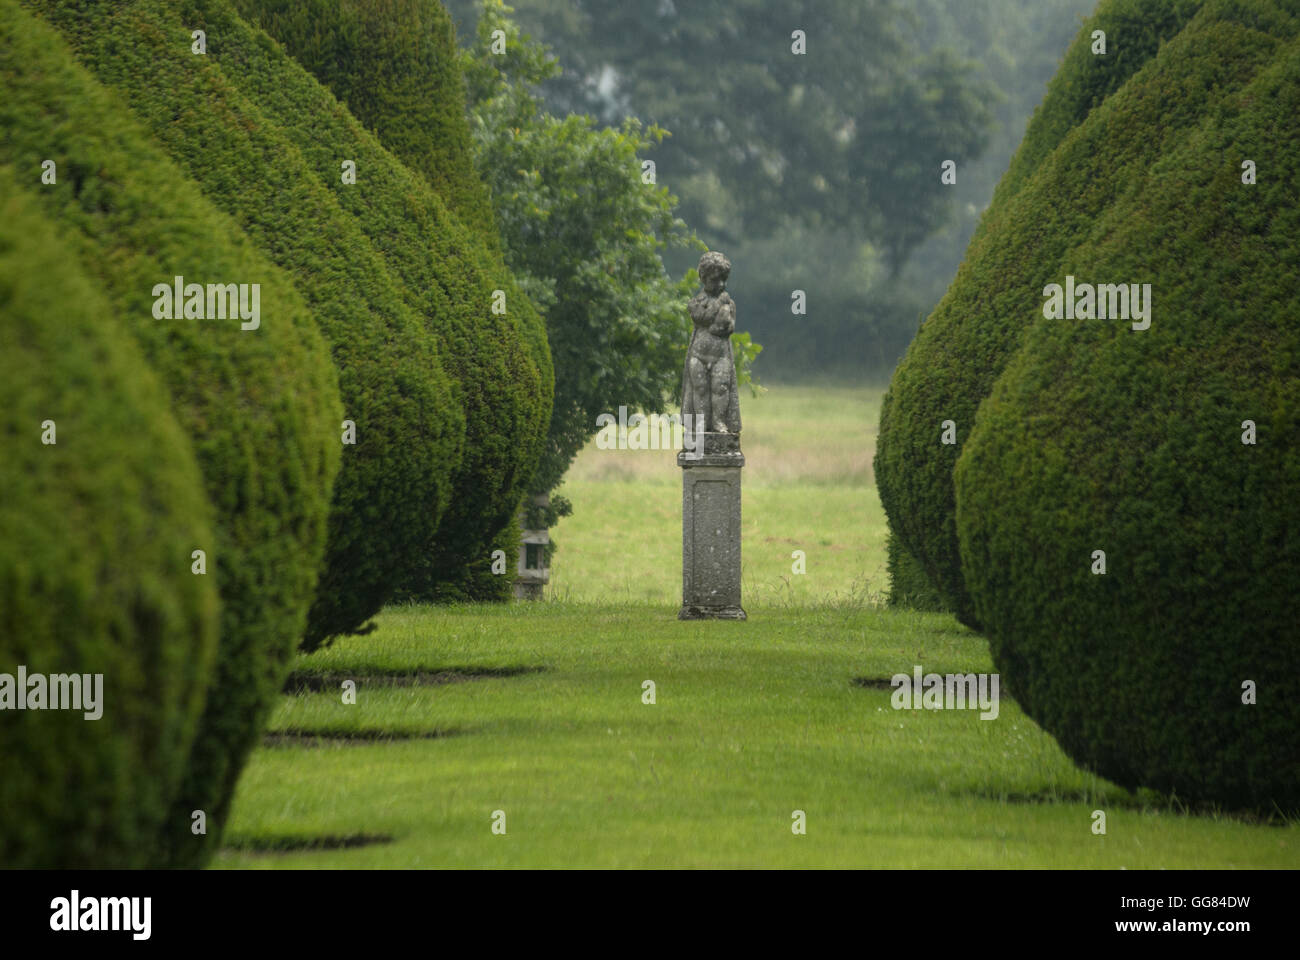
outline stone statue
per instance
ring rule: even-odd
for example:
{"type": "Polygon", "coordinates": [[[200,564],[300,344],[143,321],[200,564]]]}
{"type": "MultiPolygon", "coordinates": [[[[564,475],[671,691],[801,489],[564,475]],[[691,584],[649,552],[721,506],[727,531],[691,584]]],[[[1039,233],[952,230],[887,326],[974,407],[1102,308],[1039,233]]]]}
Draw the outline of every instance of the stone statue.
{"type": "Polygon", "coordinates": [[[741,604],[741,474],[746,460],[740,449],[740,423],[737,376],[729,335],[735,330],[736,305],[725,289],[732,265],[720,252],[708,252],[700,259],[698,271],[703,288],[688,302],[693,331],[686,357],[683,386],[683,449],[676,458],[683,475],[682,523],[683,539],[683,600],[677,617],[683,620],[715,619],[744,620],[748,617],[741,604]]]}
{"type": "Polygon", "coordinates": [[[722,253],[710,251],[702,256],[698,268],[702,288],[688,303],[693,329],[685,363],[682,403],[683,423],[692,431],[738,435],[741,431],[737,379],[730,338],[735,328],[736,308],[734,301],[725,289],[731,268],[729,260],[722,253]]]}

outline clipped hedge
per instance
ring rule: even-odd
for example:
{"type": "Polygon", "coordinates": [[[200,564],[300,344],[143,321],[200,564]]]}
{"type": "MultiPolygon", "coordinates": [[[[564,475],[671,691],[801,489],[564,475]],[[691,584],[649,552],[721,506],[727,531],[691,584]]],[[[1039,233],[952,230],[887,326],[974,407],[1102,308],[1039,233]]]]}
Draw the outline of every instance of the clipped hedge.
{"type": "Polygon", "coordinates": [[[950,612],[941,595],[929,580],[922,566],[891,531],[887,538],[887,568],[890,579],[889,604],[894,607],[931,612],[950,612]]]}
{"type": "Polygon", "coordinates": [[[999,203],[1017,191],[1069,132],[1085,120],[1090,113],[1155,56],[1161,45],[1182,30],[1203,6],[1205,0],[1104,0],[1084,23],[1076,39],[1069,47],[1058,71],[1049,82],[1044,99],[1032,115],[1022,141],[995,192],[993,203],[999,203]],[[1104,31],[1107,54],[1093,54],[1093,32],[1104,31]]]}
{"type": "MultiPolygon", "coordinates": [[[[195,56],[186,42],[186,25],[166,4],[148,2],[84,10],[79,3],[41,4],[87,66],[107,83],[114,85],[179,166],[205,189],[212,202],[228,212],[269,257],[292,275],[330,345],[338,372],[345,417],[355,425],[355,443],[342,446],[343,460],[332,503],[326,555],[301,647],[311,651],[336,635],[360,631],[414,567],[424,560],[450,497],[450,478],[462,455],[466,418],[440,359],[435,336],[407,304],[379,254],[290,139],[240,91],[241,70],[221,32],[211,35],[212,55],[195,56]]],[[[342,187],[343,166],[336,162],[332,178],[342,187]]],[[[302,86],[311,83],[302,73],[285,64],[302,86]]]]}
{"type": "MultiPolygon", "coordinates": [[[[1268,58],[1277,40],[1250,25],[1255,13],[1251,9],[1215,5],[1214,21],[1223,25],[1223,47],[1216,52],[1206,51],[1203,72],[1158,86],[1151,101],[1133,105],[1133,123],[1074,127],[1063,139],[1080,138],[1071,151],[1050,150],[1066,122],[1075,120],[1096,98],[1143,73],[1129,68],[1148,54],[1160,34],[1114,27],[1113,15],[1126,22],[1136,15],[1133,0],[1112,0],[1084,25],[1046,102],[1031,121],[1025,144],[971,241],[965,259],[943,300],[924,324],[897,369],[883,402],[875,465],[878,489],[892,528],[964,624],[980,627],[962,576],[956,525],[952,470],[974,423],[975,411],[1020,345],[1029,318],[1041,310],[1044,285],[1065,278],[1060,264],[1101,213],[1136,189],[1144,174],[1185,131],[1268,58]],[[1096,24],[1110,25],[1107,57],[1092,57],[1090,32],[1096,24]],[[956,444],[941,443],[944,420],[955,424],[956,444]],[[1138,56],[1122,53],[1130,36],[1138,36],[1138,56]]],[[[1163,0],[1148,5],[1165,31],[1191,8],[1187,4],[1163,0]]]]}
{"type": "Polygon", "coordinates": [[[511,574],[483,579],[474,573],[489,561],[494,542],[516,513],[545,443],[553,393],[553,373],[544,323],[513,281],[486,239],[463,225],[426,181],[399,162],[331,95],[264,33],[239,18],[225,0],[195,0],[185,26],[208,31],[210,57],[230,66],[229,74],[266,119],[285,133],[382,255],[407,302],[438,336],[444,366],[458,384],[467,419],[464,456],[452,482],[452,497],[424,563],[401,584],[406,593],[424,599],[463,594],[478,600],[509,597],[511,574]],[[358,183],[349,187],[340,184],[337,172],[342,159],[356,160],[358,183]],[[494,291],[505,294],[505,314],[493,313],[494,291]]]}
{"type": "Polygon", "coordinates": [[[1030,331],[979,413],[956,470],[957,520],[964,576],[997,665],[1022,707],[1080,764],[1124,786],[1157,788],[1186,801],[1265,813],[1300,813],[1300,542],[1295,492],[1300,486],[1300,287],[1300,206],[1294,188],[1300,176],[1295,120],[1300,110],[1300,3],[1262,0],[1213,1],[1147,65],[1071,134],[1020,194],[1046,205],[1056,193],[1035,190],[1058,170],[1088,166],[1109,182],[1116,199],[1073,235],[1055,270],[1092,281],[1152,283],[1151,327],[1141,333],[1122,320],[1042,320],[1038,280],[1010,270],[1009,282],[1034,288],[1038,308],[1009,316],[1030,331]],[[1160,152],[1141,164],[1127,164],[1124,143],[1168,130],[1160,152]],[[1242,184],[1242,160],[1258,164],[1258,184],[1242,184]],[[1248,419],[1258,434],[1254,444],[1243,443],[1248,419]]]}
{"type": "Polygon", "coordinates": [[[181,791],[167,819],[159,861],[201,864],[220,838],[234,785],[278,692],[311,601],[323,552],[329,496],[339,460],[340,407],[337,380],[326,346],[288,276],[263,258],[234,222],[211,206],[112,96],[76,63],[69,48],[51,27],[23,12],[13,0],[0,0],[0,154],[0,162],[36,172],[44,159],[54,159],[62,172],[57,188],[34,193],[45,213],[61,228],[87,271],[102,284],[114,311],[170,394],[173,414],[191,441],[215,515],[214,541],[205,556],[221,598],[221,628],[215,675],[181,791]],[[154,287],[177,276],[196,283],[260,283],[260,327],[242,331],[240,319],[156,319],[154,287]],[[207,813],[207,835],[191,834],[191,810],[207,813]]]}
{"type": "MultiPolygon", "coordinates": [[[[180,782],[210,680],[217,638],[218,604],[213,578],[191,575],[191,550],[213,542],[211,513],[189,443],[169,412],[169,401],[130,339],[114,322],[107,302],[7,167],[0,171],[0,489],[0,671],[15,685],[19,665],[30,675],[102,674],[96,719],[86,719],[86,709],[13,710],[27,689],[0,691],[0,755],[5,759],[0,785],[0,866],[7,868],[144,867],[180,782]],[[43,443],[46,421],[52,421],[53,444],[43,443]]],[[[27,166],[24,179],[35,189],[58,189],[38,186],[39,170],[27,166]]]]}
{"type": "Polygon", "coordinates": [[[240,13],[282,43],[291,56],[334,93],[366,129],[373,131],[388,150],[407,167],[425,177],[456,216],[495,250],[500,244],[488,190],[474,168],[464,80],[458,63],[453,19],[438,0],[232,0],[240,13]]]}

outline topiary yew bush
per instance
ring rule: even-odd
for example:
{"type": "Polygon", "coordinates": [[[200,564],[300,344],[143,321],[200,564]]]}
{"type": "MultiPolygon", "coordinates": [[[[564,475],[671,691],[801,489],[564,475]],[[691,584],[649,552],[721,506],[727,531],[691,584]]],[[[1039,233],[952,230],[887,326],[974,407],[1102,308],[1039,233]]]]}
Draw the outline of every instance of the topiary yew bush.
{"type": "Polygon", "coordinates": [[[952,471],[972,428],[976,410],[1020,344],[1027,318],[1042,307],[1041,289],[1054,278],[1069,249],[1100,213],[1133,189],[1139,173],[1158,161],[1173,142],[1230,88],[1250,76],[1271,50],[1272,37],[1235,22],[1229,8],[1214,15],[1227,29],[1224,47],[1187,86],[1161,88],[1158,101],[1136,106],[1132,124],[1090,128],[1094,149],[1057,156],[1059,142],[1150,60],[1163,39],[1174,34],[1203,4],[1180,0],[1108,0],[1083,27],[1029,126],[1024,140],[973,237],[965,259],[943,300],[923,325],[896,370],[883,402],[875,465],[878,489],[892,529],[963,623],[980,627],[961,573],[952,471]],[[1108,54],[1094,57],[1091,50],[1093,29],[1107,30],[1108,54]],[[941,443],[945,421],[953,421],[956,443],[941,443]],[[1035,196],[1025,201],[1020,194],[1032,189],[1035,196]]]}
{"type": "Polygon", "coordinates": [[[102,285],[113,309],[170,395],[172,412],[191,442],[215,516],[214,540],[205,556],[221,597],[221,629],[214,679],[180,792],[166,820],[159,862],[200,865],[218,843],[236,781],[280,689],[312,599],[322,559],[331,486],[338,468],[340,408],[337,379],[326,345],[288,276],[264,258],[233,221],[213,207],[130,116],[123,105],[77,64],[70,49],[50,26],[23,12],[13,0],[0,0],[0,161],[23,171],[39,171],[43,159],[54,159],[62,172],[57,183],[34,193],[43,212],[59,227],[86,270],[102,285]],[[154,287],[177,276],[195,282],[260,284],[260,327],[243,331],[240,319],[163,319],[156,315],[154,287]],[[207,834],[191,833],[191,812],[200,808],[207,814],[207,834]]]}
{"type": "Polygon", "coordinates": [[[400,163],[336,100],[265,34],[237,16],[226,0],[196,0],[185,24],[215,39],[208,55],[225,64],[243,94],[287,136],[381,254],[406,301],[437,335],[444,365],[457,385],[466,416],[465,454],[452,480],[452,496],[432,545],[402,585],[405,595],[423,599],[501,599],[509,596],[512,574],[490,575],[491,552],[518,509],[545,443],[555,383],[544,322],[512,281],[489,239],[462,223],[424,178],[400,163]],[[357,163],[358,182],[353,188],[340,184],[337,173],[341,157],[357,163]]]}
{"type": "MultiPolygon", "coordinates": [[[[109,303],[19,184],[12,167],[0,169],[0,463],[0,674],[0,701],[5,701],[0,730],[0,810],[0,867],[50,869],[145,866],[181,781],[212,673],[219,614],[214,578],[191,574],[191,551],[213,544],[212,512],[188,441],[170,413],[168,398],[112,315],[109,303]],[[54,681],[41,693],[43,709],[14,711],[29,689],[16,686],[19,666],[32,675],[102,675],[100,693],[76,680],[79,709],[51,709],[54,681]]],[[[58,189],[36,185],[40,170],[26,165],[23,177],[33,190],[58,189]]]]}
{"type": "Polygon", "coordinates": [[[1160,46],[1181,31],[1203,6],[1206,0],[1103,0],[1093,15],[1084,22],[1077,37],[1066,52],[1060,67],[1049,83],[1043,101],[1034,112],[1008,170],[995,189],[994,204],[1016,193],[1045,157],[1102,102],[1119,89],[1158,52],[1160,46]],[[1093,53],[1096,30],[1105,34],[1106,54],[1093,53]]]}
{"type": "MultiPolygon", "coordinates": [[[[292,275],[332,348],[346,417],[354,426],[355,442],[342,446],[342,467],[334,489],[326,554],[301,646],[311,651],[339,634],[361,631],[412,569],[423,563],[450,497],[451,476],[462,455],[466,417],[441,361],[436,336],[405,301],[383,259],[287,135],[241,92],[238,42],[224,32],[212,34],[213,54],[199,57],[175,38],[185,35],[179,15],[164,4],[151,2],[85,9],[79,4],[41,4],[88,68],[117,89],[178,165],[205,190],[212,202],[233,216],[268,256],[292,275]]],[[[366,193],[380,189],[363,169],[357,184],[344,185],[341,160],[329,173],[340,188],[366,193]]],[[[301,70],[281,62],[299,86],[314,86],[301,70]]]]}
{"type": "Polygon", "coordinates": [[[1211,0],[1175,38],[1068,136],[1022,188],[1019,221],[1052,220],[1045,207],[1069,187],[1114,196],[1056,246],[1054,274],[1101,282],[1150,282],[1153,304],[1150,329],[1138,331],[1125,321],[1043,319],[1040,276],[1006,265],[1003,277],[1038,301],[1005,318],[1028,332],[977,415],[955,471],[956,517],[964,578],[997,667],[1023,708],[1080,764],[1126,787],[1154,787],[1186,801],[1265,813],[1300,813],[1300,555],[1295,494],[1300,482],[1300,291],[1300,207],[1295,192],[1300,166],[1295,119],[1300,113],[1300,3],[1263,0],[1211,0]],[[1135,165],[1126,144],[1157,138],[1162,148],[1135,165]],[[1092,171],[1105,185],[1059,177],[1065,170],[1092,171]],[[1257,164],[1258,183],[1243,184],[1244,160],[1257,164]]]}
{"type": "Polygon", "coordinates": [[[922,566],[906,549],[896,535],[890,532],[887,537],[887,568],[890,580],[890,588],[888,599],[890,606],[932,612],[950,612],[942,597],[930,581],[922,566]]]}
{"type": "Polygon", "coordinates": [[[450,16],[439,0],[232,0],[240,13],[282,43],[289,54],[332,92],[367,129],[373,131],[388,150],[407,167],[425,177],[460,221],[495,250],[500,243],[488,191],[475,169],[466,109],[466,90],[456,53],[455,30],[450,16]]]}

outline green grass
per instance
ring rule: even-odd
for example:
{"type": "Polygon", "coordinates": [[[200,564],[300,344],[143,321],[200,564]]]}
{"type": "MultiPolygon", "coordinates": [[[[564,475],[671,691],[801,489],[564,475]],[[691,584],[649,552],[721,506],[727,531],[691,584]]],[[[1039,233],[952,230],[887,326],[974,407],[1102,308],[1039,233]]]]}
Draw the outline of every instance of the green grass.
{"type": "Polygon", "coordinates": [[[559,526],[552,601],[508,606],[390,607],[374,632],[298,660],[299,673],[327,678],[325,690],[284,696],[271,731],[351,735],[352,742],[283,743],[257,750],[241,782],[219,867],[873,866],[1092,867],[1102,868],[1295,867],[1300,861],[1297,826],[1266,826],[1212,813],[1187,814],[1165,798],[1128,793],[1080,770],[1004,695],[997,720],[981,720],[977,711],[894,711],[888,690],[860,688],[852,680],[904,672],[992,672],[986,642],[950,616],[884,608],[884,521],[869,475],[880,390],[774,388],[758,400],[745,399],[745,623],[679,623],[680,493],[671,452],[585,450],[565,486],[576,512],[559,526]],[[384,684],[383,676],[456,670],[489,674],[434,686],[384,684]],[[293,847],[362,835],[392,841],[349,849],[288,850],[293,847]],[[342,703],[340,680],[358,679],[356,705],[342,703]],[[807,551],[807,575],[789,571],[793,549],[807,551]],[[1091,833],[1096,808],[1107,812],[1107,835],[1091,833]],[[807,815],[807,835],[791,833],[794,810],[807,815]],[[495,810],[506,811],[506,835],[490,832],[495,810]],[[641,703],[644,680],[656,682],[656,704],[641,703]],[[424,739],[355,742],[366,735],[424,739]],[[490,675],[505,668],[535,668],[515,675],[490,675]]]}
{"type": "Polygon", "coordinates": [[[341,676],[472,667],[541,666],[544,672],[426,687],[358,686],[356,705],[345,705],[337,691],[285,697],[273,720],[273,729],[453,733],[440,739],[365,745],[283,746],[259,750],[242,779],[228,843],[217,864],[236,867],[627,866],[920,866],[1163,867],[1296,866],[1299,836],[1295,827],[1268,827],[1152,806],[1081,771],[1005,698],[997,720],[981,720],[976,712],[894,711],[887,691],[858,688],[851,679],[911,670],[914,663],[939,672],[991,670],[984,642],[947,616],[875,609],[771,610],[747,623],[681,623],[664,607],[544,603],[531,606],[392,609],[371,637],[351,639],[301,662],[302,669],[341,676]],[[392,843],[345,850],[267,854],[256,849],[315,836],[390,835],[392,843]],[[1107,836],[1091,834],[1093,809],[1108,813],[1107,836]],[[791,812],[807,814],[807,836],[791,834],[791,812]],[[506,811],[506,836],[490,833],[494,810],[506,811]],[[642,704],[642,681],[656,682],[656,704],[642,704]]]}

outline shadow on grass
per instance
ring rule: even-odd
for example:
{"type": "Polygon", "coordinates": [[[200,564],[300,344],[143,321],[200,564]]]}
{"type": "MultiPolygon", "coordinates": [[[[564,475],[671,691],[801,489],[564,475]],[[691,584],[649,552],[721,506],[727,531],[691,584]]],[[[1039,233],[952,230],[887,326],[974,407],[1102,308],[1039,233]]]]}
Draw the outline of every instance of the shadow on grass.
{"type": "Polygon", "coordinates": [[[223,843],[223,851],[273,855],[280,854],[348,849],[392,843],[395,838],[384,834],[358,834],[345,835],[257,837],[251,836],[230,838],[223,843]]]}
{"type": "Polygon", "coordinates": [[[1085,804],[1107,809],[1114,808],[1139,811],[1152,808],[1150,801],[1120,791],[1117,787],[1113,793],[1087,788],[1063,789],[1044,787],[1034,790],[1004,790],[992,785],[979,787],[950,790],[952,796],[969,797],[1016,805],[1085,804]]]}
{"type": "Polygon", "coordinates": [[[1117,809],[1139,813],[1191,817],[1263,827],[1288,827],[1296,822],[1279,811],[1270,812],[1226,809],[1218,805],[1206,803],[1189,803],[1176,796],[1166,795],[1147,787],[1129,791],[1121,787],[1060,789],[1052,787],[1044,787],[1034,790],[1003,790],[987,784],[980,787],[952,789],[949,793],[954,796],[969,797],[1015,805],[1081,804],[1104,810],[1117,809]]]}
{"type": "Polygon", "coordinates": [[[343,731],[292,729],[269,731],[263,736],[262,745],[270,748],[374,745],[400,741],[440,739],[463,734],[464,730],[456,729],[410,732],[375,729],[360,729],[343,731]]]}
{"type": "MultiPolygon", "coordinates": [[[[866,689],[890,692],[897,690],[892,677],[853,677],[850,681],[853,686],[866,689]]],[[[1006,685],[1002,682],[996,700],[1015,701],[1006,685]]],[[[946,673],[937,669],[927,670],[926,675],[933,673],[946,677],[946,673]]],[[[950,671],[962,675],[975,672],[973,671],[950,671]]],[[[910,681],[912,674],[904,674],[910,681]]]]}
{"type": "Polygon", "coordinates": [[[338,672],[316,673],[294,671],[287,677],[282,693],[293,695],[310,692],[336,692],[344,681],[351,680],[362,686],[376,687],[433,686],[477,680],[518,676],[543,672],[546,668],[538,666],[508,666],[504,667],[454,667],[379,673],[353,672],[338,672]]]}
{"type": "Polygon", "coordinates": [[[867,689],[891,691],[895,688],[890,677],[853,677],[851,683],[855,686],[867,689]]]}

